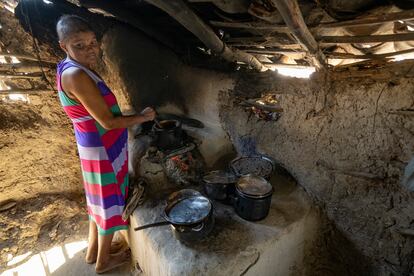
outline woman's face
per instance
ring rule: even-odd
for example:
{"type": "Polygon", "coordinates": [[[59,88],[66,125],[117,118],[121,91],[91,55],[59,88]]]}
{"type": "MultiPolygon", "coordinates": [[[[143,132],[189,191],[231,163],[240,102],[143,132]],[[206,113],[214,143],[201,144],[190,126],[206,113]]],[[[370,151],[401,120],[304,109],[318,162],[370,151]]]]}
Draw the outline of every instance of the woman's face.
{"type": "Polygon", "coordinates": [[[98,61],[99,53],[100,47],[99,49],[99,44],[94,33],[89,31],[87,32],[81,32],[73,34],[64,40],[59,42],[62,49],[73,59],[83,65],[89,67],[94,67],[98,61]]]}

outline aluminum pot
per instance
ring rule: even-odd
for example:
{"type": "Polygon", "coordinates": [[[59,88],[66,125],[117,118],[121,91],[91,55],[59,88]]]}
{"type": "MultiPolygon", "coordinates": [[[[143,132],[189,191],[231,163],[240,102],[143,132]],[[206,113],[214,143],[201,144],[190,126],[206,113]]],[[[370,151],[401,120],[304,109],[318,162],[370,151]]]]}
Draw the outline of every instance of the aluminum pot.
{"type": "Polygon", "coordinates": [[[154,139],[154,145],[163,150],[169,150],[176,149],[182,147],[185,139],[185,133],[182,129],[181,121],[175,120],[163,120],[159,121],[159,125],[155,123],[152,129],[152,135],[154,139]]]}
{"type": "Polygon", "coordinates": [[[242,218],[246,220],[253,221],[264,219],[268,215],[270,208],[273,191],[271,184],[265,179],[259,176],[251,175],[245,175],[240,178],[235,187],[235,194],[233,199],[233,203],[236,213],[242,218]]]}

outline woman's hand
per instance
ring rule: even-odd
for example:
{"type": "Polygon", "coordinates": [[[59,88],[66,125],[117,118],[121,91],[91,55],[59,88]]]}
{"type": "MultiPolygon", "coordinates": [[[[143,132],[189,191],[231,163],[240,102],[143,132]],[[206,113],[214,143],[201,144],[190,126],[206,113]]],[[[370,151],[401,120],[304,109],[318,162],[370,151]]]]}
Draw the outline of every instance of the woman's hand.
{"type": "Polygon", "coordinates": [[[156,113],[154,109],[150,107],[146,107],[141,113],[142,116],[144,117],[145,121],[153,121],[155,119],[156,113]]]}

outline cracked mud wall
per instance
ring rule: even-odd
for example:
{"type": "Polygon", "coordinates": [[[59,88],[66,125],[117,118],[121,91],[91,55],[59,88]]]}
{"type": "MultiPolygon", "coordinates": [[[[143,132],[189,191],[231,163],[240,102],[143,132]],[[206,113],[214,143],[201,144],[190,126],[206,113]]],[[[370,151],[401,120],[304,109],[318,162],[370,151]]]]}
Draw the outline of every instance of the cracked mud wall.
{"type": "Polygon", "coordinates": [[[244,85],[244,81],[240,79],[235,88],[221,94],[221,119],[239,153],[254,150],[271,156],[296,177],[298,181],[315,199],[335,224],[339,231],[361,252],[373,260],[373,274],[378,275],[387,275],[391,273],[402,275],[413,273],[413,258],[414,238],[398,234],[400,230],[414,227],[414,196],[400,185],[404,169],[414,152],[414,128],[412,117],[404,115],[401,110],[414,109],[414,79],[403,78],[390,82],[366,83],[356,80],[332,82],[321,76],[308,80],[302,80],[273,76],[270,84],[259,81],[244,85]],[[235,96],[258,96],[262,93],[279,93],[284,112],[278,122],[258,121],[255,116],[250,116],[243,108],[238,105],[235,96]]]}

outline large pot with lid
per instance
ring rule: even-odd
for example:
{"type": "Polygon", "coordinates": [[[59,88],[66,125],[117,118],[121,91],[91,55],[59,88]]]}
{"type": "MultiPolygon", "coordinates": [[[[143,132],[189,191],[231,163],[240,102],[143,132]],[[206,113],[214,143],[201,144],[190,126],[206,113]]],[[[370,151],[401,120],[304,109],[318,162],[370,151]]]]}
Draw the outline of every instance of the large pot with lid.
{"type": "Polygon", "coordinates": [[[234,207],[237,214],[242,218],[246,220],[253,221],[264,219],[268,215],[270,208],[273,191],[272,185],[268,181],[262,177],[250,174],[240,177],[235,187],[234,203],[234,207]]]}

